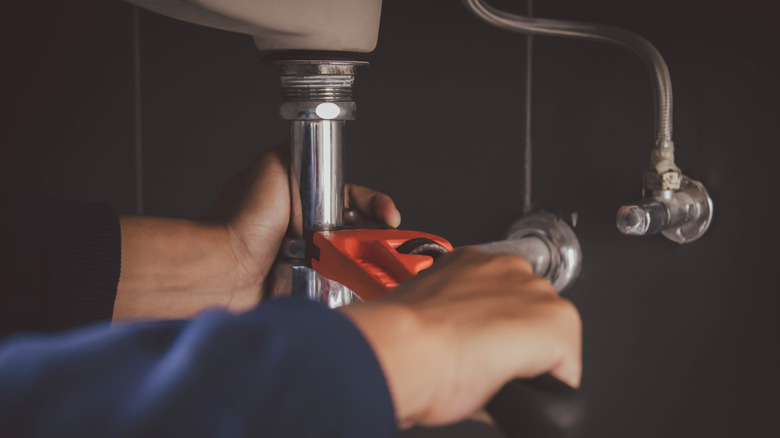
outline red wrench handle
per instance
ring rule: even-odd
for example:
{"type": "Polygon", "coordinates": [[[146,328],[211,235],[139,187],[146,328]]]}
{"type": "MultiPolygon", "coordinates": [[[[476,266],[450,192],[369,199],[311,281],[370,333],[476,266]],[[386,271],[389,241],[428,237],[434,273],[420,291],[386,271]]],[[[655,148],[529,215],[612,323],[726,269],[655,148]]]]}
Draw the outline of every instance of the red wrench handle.
{"type": "Polygon", "coordinates": [[[366,300],[380,297],[403,281],[432,265],[434,260],[430,255],[405,253],[401,247],[406,243],[419,238],[441,246],[444,252],[452,251],[453,247],[447,240],[431,234],[413,231],[388,229],[365,229],[353,230],[322,231],[314,233],[312,241],[314,249],[310,262],[311,267],[325,277],[343,284],[357,294],[361,299],[366,300]]]}

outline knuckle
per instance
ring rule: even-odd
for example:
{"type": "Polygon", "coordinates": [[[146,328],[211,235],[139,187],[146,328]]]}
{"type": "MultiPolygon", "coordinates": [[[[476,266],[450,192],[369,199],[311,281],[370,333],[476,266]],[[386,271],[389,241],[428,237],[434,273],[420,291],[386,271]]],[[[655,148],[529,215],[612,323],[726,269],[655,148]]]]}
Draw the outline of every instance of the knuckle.
{"type": "Polygon", "coordinates": [[[480,250],[474,247],[463,247],[455,249],[451,254],[453,258],[460,259],[477,259],[484,256],[484,253],[480,250]]]}
{"type": "Polygon", "coordinates": [[[537,276],[534,276],[526,281],[526,287],[530,288],[530,289],[544,293],[550,293],[558,297],[558,292],[550,282],[550,281],[545,278],[537,276]]]}
{"type": "Polygon", "coordinates": [[[559,298],[556,302],[556,311],[560,318],[565,320],[575,325],[580,329],[582,324],[580,314],[578,310],[574,304],[569,300],[563,298],[559,298]]]}
{"type": "Polygon", "coordinates": [[[532,274],[533,272],[532,266],[527,259],[518,255],[505,253],[507,254],[501,254],[495,255],[492,261],[494,263],[500,268],[509,271],[514,271],[532,274]]]}
{"type": "Polygon", "coordinates": [[[457,249],[456,252],[460,253],[461,254],[474,255],[485,254],[481,250],[475,247],[471,246],[465,246],[467,247],[462,247],[457,249]]]}

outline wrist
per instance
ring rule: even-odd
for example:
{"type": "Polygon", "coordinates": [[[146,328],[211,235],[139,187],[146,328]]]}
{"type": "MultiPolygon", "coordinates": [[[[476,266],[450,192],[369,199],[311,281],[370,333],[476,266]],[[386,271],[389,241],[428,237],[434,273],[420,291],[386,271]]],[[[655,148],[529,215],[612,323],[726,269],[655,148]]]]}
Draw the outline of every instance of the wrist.
{"type": "Polygon", "coordinates": [[[397,421],[399,428],[407,428],[418,423],[425,415],[425,410],[430,399],[430,383],[434,380],[427,374],[431,368],[429,361],[431,357],[436,355],[426,345],[427,338],[424,332],[424,326],[417,315],[406,306],[396,303],[385,302],[381,303],[374,302],[347,306],[340,309],[358,328],[370,344],[384,373],[393,401],[397,421]]]}
{"type": "Polygon", "coordinates": [[[114,314],[114,318],[189,318],[208,308],[217,307],[240,309],[252,307],[246,302],[246,295],[241,289],[251,287],[242,283],[241,268],[236,262],[229,235],[224,226],[182,219],[142,217],[121,217],[120,222],[122,237],[122,266],[114,314]]]}

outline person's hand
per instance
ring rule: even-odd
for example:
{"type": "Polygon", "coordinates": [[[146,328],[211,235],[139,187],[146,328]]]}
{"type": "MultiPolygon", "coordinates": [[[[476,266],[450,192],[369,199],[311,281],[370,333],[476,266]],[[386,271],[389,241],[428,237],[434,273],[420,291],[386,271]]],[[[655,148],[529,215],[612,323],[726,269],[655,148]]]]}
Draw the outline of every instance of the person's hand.
{"type": "MultiPolygon", "coordinates": [[[[248,168],[230,181],[213,209],[203,221],[146,217],[120,217],[122,240],[122,268],[114,310],[114,319],[186,318],[194,316],[206,309],[218,307],[236,311],[248,310],[257,305],[261,297],[263,283],[275,259],[285,234],[300,235],[301,217],[291,216],[291,192],[289,186],[287,146],[280,146],[260,154],[248,168]]],[[[381,193],[355,185],[346,185],[346,205],[369,219],[396,227],[400,224],[400,215],[391,198],[381,193]]]]}
{"type": "Polygon", "coordinates": [[[429,269],[406,281],[385,297],[371,302],[347,306],[341,309],[364,334],[374,350],[386,377],[394,403],[398,422],[400,427],[444,425],[468,418],[477,413],[504,384],[514,378],[530,378],[547,372],[573,387],[579,387],[581,371],[581,324],[578,312],[571,302],[560,297],[549,282],[533,275],[530,264],[523,258],[511,255],[487,255],[475,249],[463,248],[442,257],[429,269]]]}
{"type": "MultiPolygon", "coordinates": [[[[291,194],[288,172],[289,166],[289,146],[283,145],[261,155],[244,171],[233,178],[228,184],[214,208],[205,218],[209,221],[224,226],[242,276],[238,283],[249,284],[253,288],[261,284],[269,271],[285,235],[301,238],[302,234],[301,225],[302,221],[299,202],[293,202],[297,193],[291,194]]],[[[390,196],[360,186],[347,184],[345,188],[345,207],[354,209],[368,219],[395,227],[400,225],[401,217],[390,196]]]]}

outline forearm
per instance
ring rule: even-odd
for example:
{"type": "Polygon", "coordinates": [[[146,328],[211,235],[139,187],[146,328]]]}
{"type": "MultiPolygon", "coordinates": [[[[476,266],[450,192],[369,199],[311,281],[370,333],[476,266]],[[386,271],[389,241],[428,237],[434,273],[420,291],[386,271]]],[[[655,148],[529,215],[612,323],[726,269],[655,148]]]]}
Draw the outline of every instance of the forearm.
{"type": "Polygon", "coordinates": [[[114,312],[114,319],[162,319],[189,318],[208,308],[218,307],[234,310],[247,310],[257,304],[258,293],[240,293],[249,288],[259,289],[259,285],[239,275],[241,271],[231,245],[228,231],[222,225],[208,224],[182,219],[128,216],[120,218],[122,241],[122,266],[114,312]]]}
{"type": "Polygon", "coordinates": [[[192,321],[167,321],[112,327],[95,327],[54,337],[30,336],[15,338],[0,345],[0,431],[11,436],[204,436],[390,437],[395,433],[394,411],[382,371],[369,345],[346,318],[324,306],[301,299],[278,299],[240,316],[214,311],[192,321]]]}

